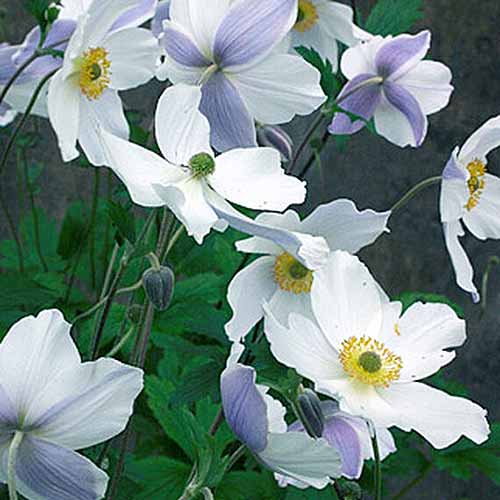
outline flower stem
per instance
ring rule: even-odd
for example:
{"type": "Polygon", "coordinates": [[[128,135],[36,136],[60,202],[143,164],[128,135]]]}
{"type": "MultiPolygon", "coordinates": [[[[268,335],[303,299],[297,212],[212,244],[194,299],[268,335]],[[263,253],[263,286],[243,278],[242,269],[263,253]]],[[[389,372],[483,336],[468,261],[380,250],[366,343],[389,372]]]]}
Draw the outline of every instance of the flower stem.
{"type": "Polygon", "coordinates": [[[372,428],[373,435],[372,438],[372,444],[374,456],[375,466],[375,475],[374,479],[375,487],[375,500],[382,500],[382,480],[381,461],[380,454],[377,437],[375,430],[372,428]]]}
{"type": "Polygon", "coordinates": [[[481,316],[483,316],[486,311],[487,303],[488,288],[489,278],[493,268],[500,264],[500,258],[496,256],[491,256],[488,261],[486,269],[483,275],[481,291],[481,316]]]}
{"type": "Polygon", "coordinates": [[[5,215],[6,220],[15,243],[17,252],[20,273],[24,273],[24,257],[21,242],[15,225],[12,216],[4,199],[0,192],[0,205],[5,215]]]}
{"type": "Polygon", "coordinates": [[[32,56],[27,59],[24,63],[20,65],[7,83],[3,89],[0,94],[0,104],[1,104],[11,88],[19,77],[35,60],[42,55],[36,52],[32,56]]]}
{"type": "Polygon", "coordinates": [[[20,431],[16,431],[10,444],[8,453],[7,466],[7,480],[9,495],[9,500],[18,500],[17,492],[16,487],[16,469],[17,455],[19,447],[24,436],[24,433],[20,431]]]}
{"type": "Polygon", "coordinates": [[[126,333],[122,337],[118,343],[104,356],[107,357],[112,357],[116,355],[118,353],[128,340],[133,334],[135,330],[135,325],[132,325],[126,333]]]}
{"type": "Polygon", "coordinates": [[[243,455],[245,454],[246,450],[246,445],[242,444],[230,457],[225,469],[225,472],[228,472],[243,455]]]}
{"type": "Polygon", "coordinates": [[[442,176],[435,176],[424,180],[420,182],[409,190],[401,199],[392,206],[391,210],[392,214],[394,213],[404,206],[412,199],[423,189],[431,185],[441,182],[442,176]]]}
{"type": "Polygon", "coordinates": [[[98,200],[100,184],[100,168],[94,168],[94,183],[92,199],[92,204],[90,221],[89,228],[89,257],[91,280],[92,289],[96,289],[96,267],[95,244],[95,225],[97,216],[98,200]]]}
{"type": "Polygon", "coordinates": [[[418,476],[401,489],[391,500],[399,500],[405,496],[411,490],[421,482],[431,470],[433,465],[432,462],[429,462],[418,476]]]}

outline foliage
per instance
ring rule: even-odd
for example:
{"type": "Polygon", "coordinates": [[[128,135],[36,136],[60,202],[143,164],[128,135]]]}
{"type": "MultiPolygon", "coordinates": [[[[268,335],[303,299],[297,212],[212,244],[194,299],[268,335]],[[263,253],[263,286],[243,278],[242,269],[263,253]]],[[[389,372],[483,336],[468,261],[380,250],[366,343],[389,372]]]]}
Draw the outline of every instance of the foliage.
{"type": "Polygon", "coordinates": [[[371,33],[381,35],[396,35],[410,31],[414,24],[423,17],[423,8],[424,4],[423,0],[378,0],[367,19],[364,28],[371,33]]]}

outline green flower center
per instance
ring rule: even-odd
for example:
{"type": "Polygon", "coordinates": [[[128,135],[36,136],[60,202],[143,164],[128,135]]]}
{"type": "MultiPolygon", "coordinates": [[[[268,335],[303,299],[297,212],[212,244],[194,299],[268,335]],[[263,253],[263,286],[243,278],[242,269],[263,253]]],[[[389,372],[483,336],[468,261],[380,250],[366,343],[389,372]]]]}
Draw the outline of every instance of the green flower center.
{"type": "Polygon", "coordinates": [[[207,153],[200,153],[195,155],[191,158],[189,162],[189,166],[193,173],[194,177],[199,178],[205,177],[211,174],[215,171],[215,161],[212,156],[207,153]]]}
{"type": "Polygon", "coordinates": [[[101,77],[102,73],[101,66],[97,63],[92,63],[89,69],[89,73],[92,81],[94,81],[101,77]]]}
{"type": "Polygon", "coordinates": [[[382,366],[382,362],[380,356],[376,353],[372,351],[366,351],[361,354],[358,360],[359,365],[368,373],[375,373],[379,371],[382,366]]]}
{"type": "Polygon", "coordinates": [[[308,275],[310,271],[303,265],[300,262],[296,261],[289,268],[289,272],[290,276],[294,279],[302,279],[304,278],[308,275]]]}

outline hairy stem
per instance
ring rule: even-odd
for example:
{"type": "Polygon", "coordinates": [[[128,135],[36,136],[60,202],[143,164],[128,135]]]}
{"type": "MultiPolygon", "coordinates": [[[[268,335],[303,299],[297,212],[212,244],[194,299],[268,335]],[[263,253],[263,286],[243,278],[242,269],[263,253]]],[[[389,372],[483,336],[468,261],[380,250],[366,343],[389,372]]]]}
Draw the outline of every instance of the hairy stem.
{"type": "Polygon", "coordinates": [[[16,485],[16,466],[18,450],[24,435],[22,431],[16,431],[9,446],[7,464],[7,480],[9,495],[9,500],[18,500],[16,485]]]}
{"type": "Polygon", "coordinates": [[[435,176],[424,180],[420,182],[409,190],[402,198],[391,207],[391,212],[393,214],[408,203],[411,200],[423,189],[431,185],[441,182],[442,176],[435,176]]]}

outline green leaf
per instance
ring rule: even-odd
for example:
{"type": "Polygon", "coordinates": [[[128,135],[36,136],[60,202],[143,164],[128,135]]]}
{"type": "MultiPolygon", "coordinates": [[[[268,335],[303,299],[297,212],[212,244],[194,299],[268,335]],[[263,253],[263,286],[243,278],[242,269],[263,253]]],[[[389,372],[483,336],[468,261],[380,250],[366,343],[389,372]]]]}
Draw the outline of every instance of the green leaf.
{"type": "Polygon", "coordinates": [[[398,35],[409,31],[414,25],[418,21],[423,18],[423,0],[379,0],[371,11],[364,28],[371,33],[384,36],[389,35],[398,35]]]}
{"type": "Polygon", "coordinates": [[[81,245],[83,245],[88,235],[87,226],[82,213],[82,206],[75,204],[68,209],[65,215],[62,225],[57,248],[57,252],[63,259],[68,260],[74,256],[78,251],[81,245]]]}
{"type": "Polygon", "coordinates": [[[235,471],[226,474],[216,490],[215,495],[218,500],[274,500],[283,495],[284,490],[280,489],[271,474],[266,472],[244,471],[235,471]]]}
{"type": "Polygon", "coordinates": [[[403,311],[405,311],[413,304],[417,302],[432,303],[441,303],[449,305],[456,313],[460,318],[464,318],[465,316],[463,309],[458,305],[453,302],[445,296],[431,293],[423,292],[404,292],[394,299],[403,303],[403,311]]]}
{"type": "Polygon", "coordinates": [[[123,240],[127,240],[131,243],[135,243],[136,238],[135,219],[131,210],[127,210],[124,206],[117,202],[109,201],[107,207],[109,216],[119,235],[123,240]]]}

